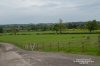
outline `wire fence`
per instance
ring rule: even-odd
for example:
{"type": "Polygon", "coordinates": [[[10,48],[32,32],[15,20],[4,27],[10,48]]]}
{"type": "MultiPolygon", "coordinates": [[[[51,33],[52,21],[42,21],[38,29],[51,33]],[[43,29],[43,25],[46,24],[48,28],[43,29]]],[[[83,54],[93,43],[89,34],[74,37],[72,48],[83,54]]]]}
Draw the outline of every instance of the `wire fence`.
{"type": "Polygon", "coordinates": [[[21,45],[22,48],[26,50],[35,51],[40,51],[55,52],[66,52],[79,53],[77,52],[82,53],[86,53],[90,54],[88,53],[92,54],[90,53],[100,54],[100,38],[98,35],[98,40],[91,39],[91,37],[87,36],[89,37],[84,38],[86,39],[76,41],[72,40],[73,41],[66,41],[60,42],[62,41],[52,42],[54,41],[50,42],[46,43],[48,42],[35,43],[34,42],[32,43],[28,43],[21,45]]]}

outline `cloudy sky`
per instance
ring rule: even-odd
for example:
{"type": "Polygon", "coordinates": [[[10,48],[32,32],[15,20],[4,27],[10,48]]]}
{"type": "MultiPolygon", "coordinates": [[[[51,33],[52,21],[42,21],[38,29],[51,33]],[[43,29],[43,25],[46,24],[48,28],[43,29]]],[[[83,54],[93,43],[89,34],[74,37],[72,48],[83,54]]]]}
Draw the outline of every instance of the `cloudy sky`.
{"type": "Polygon", "coordinates": [[[51,23],[58,22],[59,18],[61,18],[65,21],[63,22],[76,21],[86,21],[96,19],[96,20],[100,20],[100,0],[0,0],[0,24],[22,24],[27,23],[25,24],[30,23],[51,23]]]}

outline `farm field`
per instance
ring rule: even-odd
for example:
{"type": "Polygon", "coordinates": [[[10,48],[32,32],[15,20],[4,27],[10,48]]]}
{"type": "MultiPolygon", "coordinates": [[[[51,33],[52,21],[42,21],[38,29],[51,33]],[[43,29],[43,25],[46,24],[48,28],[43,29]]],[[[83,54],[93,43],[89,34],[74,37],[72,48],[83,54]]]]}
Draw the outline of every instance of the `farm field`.
{"type": "Polygon", "coordinates": [[[94,55],[98,55],[98,34],[58,34],[60,35],[54,34],[48,34],[44,35],[40,34],[37,34],[37,32],[22,32],[18,33],[18,35],[12,35],[4,34],[0,36],[0,42],[5,42],[14,44],[19,47],[27,50],[35,51],[39,51],[54,52],[58,52],[73,53],[83,54],[94,55]]]}

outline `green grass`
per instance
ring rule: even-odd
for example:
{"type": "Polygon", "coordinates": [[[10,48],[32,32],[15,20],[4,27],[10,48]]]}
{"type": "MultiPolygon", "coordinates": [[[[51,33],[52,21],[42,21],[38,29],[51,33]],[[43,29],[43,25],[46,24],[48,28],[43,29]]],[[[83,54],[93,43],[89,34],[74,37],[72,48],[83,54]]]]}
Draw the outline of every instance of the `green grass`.
{"type": "MultiPolygon", "coordinates": [[[[0,37],[0,41],[2,42],[6,42],[15,44],[17,46],[26,49],[22,46],[29,45],[30,43],[33,44],[38,44],[38,49],[36,50],[40,51],[55,52],[59,52],[57,51],[61,52],[74,53],[82,54],[97,55],[98,53],[98,45],[97,47],[98,43],[98,34],[69,34],[55,35],[57,34],[49,35],[37,35],[36,32],[22,32],[19,34],[23,33],[28,35],[9,35],[5,34],[1,36],[0,37]],[[84,51],[82,51],[82,43],[84,46],[84,51]],[[87,38],[88,37],[90,38],[87,38]]],[[[29,48],[28,48],[29,50],[31,49],[29,48]]]]}

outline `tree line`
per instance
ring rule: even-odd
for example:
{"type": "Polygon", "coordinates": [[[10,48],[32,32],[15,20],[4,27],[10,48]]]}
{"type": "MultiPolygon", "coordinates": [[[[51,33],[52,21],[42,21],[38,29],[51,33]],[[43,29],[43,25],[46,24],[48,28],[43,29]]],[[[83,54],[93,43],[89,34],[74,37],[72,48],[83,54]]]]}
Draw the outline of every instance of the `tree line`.
{"type": "Polygon", "coordinates": [[[61,34],[62,33],[67,29],[88,29],[90,33],[91,32],[95,30],[100,29],[100,22],[95,20],[84,22],[71,22],[67,23],[63,22],[62,18],[61,20],[60,18],[58,23],[48,23],[34,24],[20,24],[6,25],[1,25],[0,28],[0,33],[9,32],[13,32],[11,33],[15,34],[20,31],[54,31],[58,34],[59,32],[61,34]]]}

